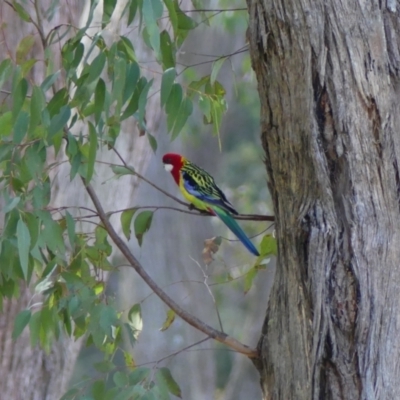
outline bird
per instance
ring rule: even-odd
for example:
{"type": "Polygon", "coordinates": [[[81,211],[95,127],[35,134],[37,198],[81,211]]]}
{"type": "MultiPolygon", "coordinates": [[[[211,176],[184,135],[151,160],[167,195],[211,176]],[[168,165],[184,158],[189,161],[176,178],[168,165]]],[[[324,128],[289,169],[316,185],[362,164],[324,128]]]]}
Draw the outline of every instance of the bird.
{"type": "Polygon", "coordinates": [[[203,212],[207,212],[215,216],[218,216],[252,254],[258,257],[260,255],[258,251],[234,218],[233,215],[238,215],[238,213],[227,199],[225,195],[215,182],[213,177],[206,171],[191,162],[181,155],[173,153],[166,153],[162,159],[165,170],[171,173],[173,178],[185,199],[197,209],[203,212]]]}

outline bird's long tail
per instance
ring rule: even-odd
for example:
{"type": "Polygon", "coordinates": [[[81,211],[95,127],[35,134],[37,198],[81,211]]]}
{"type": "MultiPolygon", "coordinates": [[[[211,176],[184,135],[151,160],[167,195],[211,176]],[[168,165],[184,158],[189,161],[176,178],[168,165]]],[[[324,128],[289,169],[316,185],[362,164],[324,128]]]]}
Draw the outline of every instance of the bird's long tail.
{"type": "Polygon", "coordinates": [[[250,240],[242,229],[238,224],[235,219],[224,210],[217,207],[213,207],[212,210],[226,225],[236,236],[251,253],[256,256],[260,255],[258,251],[254,245],[250,240]]]}

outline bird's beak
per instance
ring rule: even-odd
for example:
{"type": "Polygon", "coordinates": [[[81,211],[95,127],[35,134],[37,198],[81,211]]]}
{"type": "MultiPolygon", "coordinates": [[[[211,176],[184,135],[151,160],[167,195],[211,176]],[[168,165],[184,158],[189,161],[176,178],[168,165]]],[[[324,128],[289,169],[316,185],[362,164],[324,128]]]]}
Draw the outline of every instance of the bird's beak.
{"type": "Polygon", "coordinates": [[[173,168],[173,165],[171,164],[164,164],[164,167],[166,171],[171,172],[173,168]]]}

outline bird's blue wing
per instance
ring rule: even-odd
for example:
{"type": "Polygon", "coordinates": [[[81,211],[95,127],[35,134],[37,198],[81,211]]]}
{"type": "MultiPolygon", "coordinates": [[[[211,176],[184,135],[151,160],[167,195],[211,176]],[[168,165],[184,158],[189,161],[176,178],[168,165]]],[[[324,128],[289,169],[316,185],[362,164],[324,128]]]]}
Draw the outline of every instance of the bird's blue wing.
{"type": "Polygon", "coordinates": [[[204,175],[205,171],[201,170],[202,174],[200,175],[183,170],[182,173],[182,178],[184,187],[187,191],[189,193],[199,199],[211,205],[218,206],[224,209],[233,214],[238,214],[236,210],[232,206],[226,198],[224,194],[215,183],[213,179],[210,175],[204,175]]]}

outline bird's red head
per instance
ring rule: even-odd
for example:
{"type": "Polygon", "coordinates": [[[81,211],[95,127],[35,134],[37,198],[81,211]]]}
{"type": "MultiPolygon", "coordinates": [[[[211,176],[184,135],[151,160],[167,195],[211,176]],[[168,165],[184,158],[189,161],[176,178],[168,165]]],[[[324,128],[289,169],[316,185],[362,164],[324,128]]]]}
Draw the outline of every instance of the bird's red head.
{"type": "Polygon", "coordinates": [[[178,154],[172,153],[168,153],[164,155],[162,160],[164,164],[165,169],[171,173],[176,183],[179,185],[180,176],[180,172],[181,168],[184,163],[184,157],[178,154]]]}

